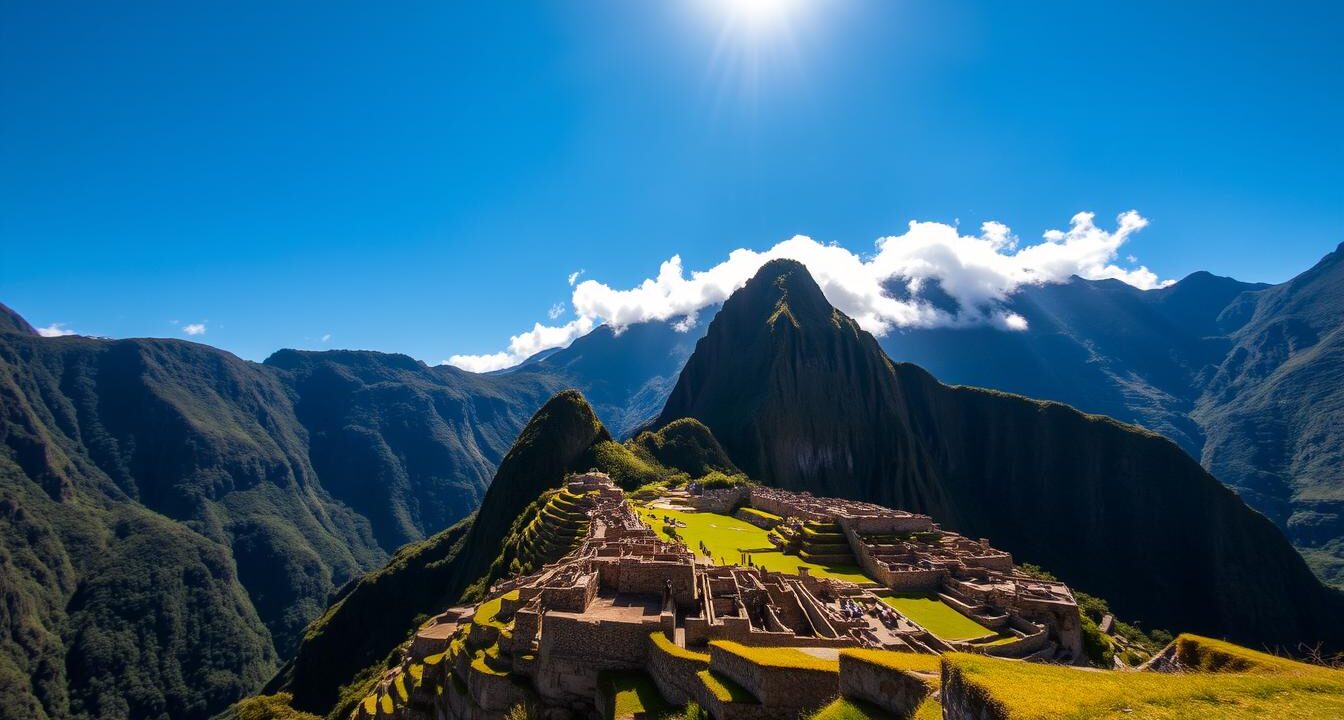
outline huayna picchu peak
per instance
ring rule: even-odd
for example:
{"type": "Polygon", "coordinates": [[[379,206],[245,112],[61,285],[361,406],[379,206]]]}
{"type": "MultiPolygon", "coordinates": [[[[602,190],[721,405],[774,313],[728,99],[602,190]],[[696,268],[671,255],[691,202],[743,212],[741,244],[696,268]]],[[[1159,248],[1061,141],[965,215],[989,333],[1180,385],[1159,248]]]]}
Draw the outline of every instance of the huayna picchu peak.
{"type": "Polygon", "coordinates": [[[1322,585],[1274,526],[1230,492],[1173,443],[1143,429],[1075,411],[1067,406],[974,388],[945,386],[917,366],[889,361],[873,337],[829,304],[802,264],[780,260],[768,264],[725,303],[687,363],[656,424],[691,416],[707,426],[739,468],[753,479],[775,487],[864,500],[929,514],[967,536],[992,538],[1017,555],[1043,565],[1079,587],[1107,598],[1120,612],[1153,627],[1178,628],[1270,647],[1294,648],[1300,642],[1344,643],[1344,596],[1322,585]]]}

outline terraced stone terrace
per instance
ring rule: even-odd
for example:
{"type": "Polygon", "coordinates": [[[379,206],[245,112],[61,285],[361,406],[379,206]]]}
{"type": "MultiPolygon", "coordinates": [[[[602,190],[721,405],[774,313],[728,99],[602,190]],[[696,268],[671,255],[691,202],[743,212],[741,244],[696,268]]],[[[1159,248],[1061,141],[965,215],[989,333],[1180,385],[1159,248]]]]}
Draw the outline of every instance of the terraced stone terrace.
{"type": "Polygon", "coordinates": [[[678,538],[709,562],[721,565],[750,565],[774,572],[797,573],[802,569],[817,577],[832,578],[860,584],[868,584],[872,581],[854,564],[822,564],[798,555],[784,554],[771,540],[771,532],[734,517],[715,513],[686,511],[667,508],[647,509],[639,508],[639,517],[654,529],[662,539],[671,542],[678,538]],[[670,518],[675,524],[664,522],[670,518]]]}
{"type": "MultiPolygon", "coordinates": [[[[498,582],[479,606],[448,609],[419,628],[397,663],[353,712],[356,719],[497,720],[521,705],[538,711],[533,717],[669,718],[692,701],[718,720],[795,718],[819,712],[818,718],[1058,717],[1074,698],[1035,702],[1017,687],[1056,681],[1080,688],[1079,701],[1104,706],[1106,695],[1126,686],[1137,703],[1156,703],[1162,687],[1185,687],[1194,699],[1206,690],[1267,708],[1256,693],[1278,687],[1300,694],[1320,685],[1322,708],[1344,703],[1344,685],[1335,674],[1300,676],[1284,665],[1266,666],[1284,674],[1275,680],[1223,680],[1185,684],[1151,676],[1127,685],[1123,673],[1074,670],[1065,666],[1080,661],[1078,609],[1067,586],[1020,574],[1007,553],[939,528],[929,517],[869,505],[750,487],[666,497],[650,506],[633,506],[605,475],[571,477],[565,488],[550,496],[536,520],[537,543],[557,543],[557,528],[583,528],[562,557],[526,574],[498,582]],[[817,563],[816,557],[853,559],[853,565],[817,563]],[[1051,661],[1050,670],[1033,664],[1003,658],[1051,661]]],[[[1204,664],[1245,669],[1251,661],[1204,664]]],[[[1299,698],[1286,705],[1296,710],[1311,705],[1299,698]]]]}

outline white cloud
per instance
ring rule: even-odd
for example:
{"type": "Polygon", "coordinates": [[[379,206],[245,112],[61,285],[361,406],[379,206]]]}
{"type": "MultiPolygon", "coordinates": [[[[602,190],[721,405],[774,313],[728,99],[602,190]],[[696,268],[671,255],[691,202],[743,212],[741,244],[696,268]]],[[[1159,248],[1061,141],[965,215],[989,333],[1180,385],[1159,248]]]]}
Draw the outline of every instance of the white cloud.
{"type": "Polygon", "coordinates": [[[567,281],[570,286],[574,286],[577,281],[579,277],[583,275],[585,271],[584,269],[581,269],[571,273],[568,277],[567,281]]]}
{"type": "Polygon", "coordinates": [[[548,319],[555,320],[562,316],[566,311],[565,305],[562,303],[554,303],[547,312],[548,319]]]}
{"type": "MultiPolygon", "coordinates": [[[[724,301],[770,259],[792,258],[805,264],[831,303],[857,321],[866,330],[880,336],[897,327],[962,327],[986,324],[1010,331],[1026,330],[1027,320],[1003,307],[1008,297],[1023,285],[1064,282],[1074,275],[1089,279],[1114,278],[1146,290],[1167,285],[1145,266],[1123,267],[1116,264],[1120,247],[1149,222],[1133,210],[1118,215],[1113,232],[1095,226],[1093,213],[1083,212],[1072,217],[1068,231],[1052,230],[1043,233],[1043,242],[1022,247],[1019,238],[1003,223],[985,222],[977,235],[962,235],[956,226],[932,222],[910,222],[905,234],[877,239],[873,255],[863,257],[835,244],[823,244],[799,234],[763,252],[735,249],[725,261],[707,270],[686,272],[678,255],[662,263],[656,276],[628,289],[616,289],[592,279],[576,284],[571,299],[577,319],[559,327],[536,324],[531,331],[512,337],[507,351],[488,355],[455,355],[446,362],[477,372],[512,366],[541,350],[565,345],[603,321],[620,330],[633,323],[658,320],[677,320],[677,330],[690,329],[700,309],[724,301]],[[957,308],[933,304],[924,293],[935,283],[957,308]]],[[[569,276],[574,285],[579,272],[569,276]]]]}
{"type": "Polygon", "coordinates": [[[589,317],[581,317],[561,326],[544,326],[537,322],[532,330],[511,337],[507,351],[485,355],[455,355],[443,362],[473,372],[485,372],[513,366],[542,350],[566,346],[575,339],[591,331],[597,324],[596,319],[589,317]]]}
{"type": "Polygon", "coordinates": [[[197,336],[205,334],[207,329],[205,323],[193,323],[182,326],[182,329],[185,334],[191,336],[197,336]]]}
{"type": "Polygon", "coordinates": [[[56,322],[46,326],[35,329],[43,337],[58,337],[76,335],[75,331],[69,328],[64,323],[56,322]]]}
{"type": "Polygon", "coordinates": [[[329,343],[332,339],[332,333],[326,333],[321,336],[320,342],[325,343],[329,343]]]}

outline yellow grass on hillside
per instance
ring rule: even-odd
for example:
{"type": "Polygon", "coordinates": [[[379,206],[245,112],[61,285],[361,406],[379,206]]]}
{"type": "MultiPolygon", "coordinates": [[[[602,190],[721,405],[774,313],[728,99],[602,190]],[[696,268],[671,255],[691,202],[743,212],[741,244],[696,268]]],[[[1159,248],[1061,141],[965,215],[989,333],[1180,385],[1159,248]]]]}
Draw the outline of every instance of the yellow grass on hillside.
{"type": "Polygon", "coordinates": [[[1209,669],[1226,668],[1233,672],[1190,671],[1174,673],[1098,671],[995,659],[981,655],[951,654],[943,656],[950,674],[944,679],[965,684],[967,693],[983,696],[987,703],[1010,718],[1025,720],[1064,718],[1151,718],[1158,720],[1194,718],[1336,720],[1344,717],[1344,672],[1278,658],[1217,641],[1186,635],[1176,641],[1191,658],[1221,658],[1207,663],[1209,669]]]}

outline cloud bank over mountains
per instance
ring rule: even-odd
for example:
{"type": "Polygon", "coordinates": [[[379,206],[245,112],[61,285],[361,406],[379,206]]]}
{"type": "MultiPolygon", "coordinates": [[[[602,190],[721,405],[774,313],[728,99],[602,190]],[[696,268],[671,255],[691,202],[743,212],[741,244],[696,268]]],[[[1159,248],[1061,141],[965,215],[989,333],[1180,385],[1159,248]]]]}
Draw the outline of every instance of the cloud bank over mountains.
{"type": "Polygon", "coordinates": [[[725,261],[707,270],[686,272],[678,255],[662,263],[656,276],[628,289],[616,289],[593,279],[577,282],[579,273],[569,275],[575,319],[559,326],[536,323],[531,330],[512,336],[506,350],[488,355],[454,355],[445,362],[468,371],[483,372],[510,367],[543,350],[564,346],[604,322],[619,331],[632,323],[673,320],[681,331],[694,327],[700,310],[723,302],[769,260],[789,257],[805,264],[831,303],[857,321],[866,330],[878,336],[902,327],[964,327],[988,324],[1008,331],[1025,330],[1027,320],[1005,308],[1006,299],[1023,285],[1066,282],[1073,274],[1087,279],[1116,279],[1146,290],[1171,284],[1127,256],[1128,269],[1117,262],[1121,246],[1149,222],[1134,210],[1118,215],[1114,231],[1097,227],[1093,212],[1081,212],[1072,217],[1068,231],[1048,230],[1040,243],[1024,246],[1004,223],[984,222],[978,235],[962,235],[957,227],[943,223],[911,221],[905,234],[878,238],[872,255],[862,256],[835,244],[823,244],[799,234],[762,252],[746,249],[733,250],[725,261]]]}

